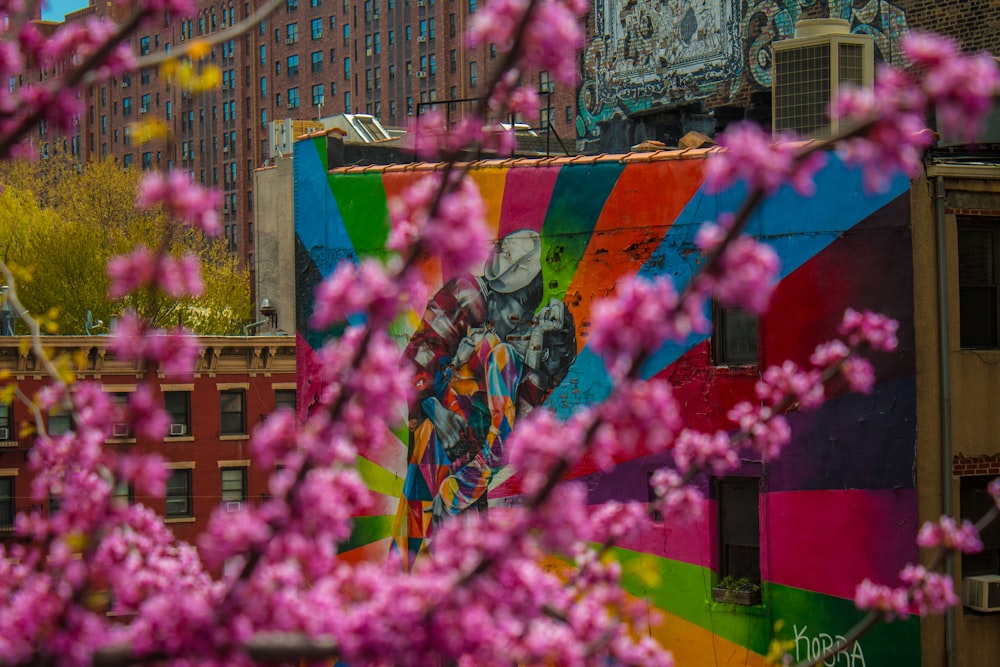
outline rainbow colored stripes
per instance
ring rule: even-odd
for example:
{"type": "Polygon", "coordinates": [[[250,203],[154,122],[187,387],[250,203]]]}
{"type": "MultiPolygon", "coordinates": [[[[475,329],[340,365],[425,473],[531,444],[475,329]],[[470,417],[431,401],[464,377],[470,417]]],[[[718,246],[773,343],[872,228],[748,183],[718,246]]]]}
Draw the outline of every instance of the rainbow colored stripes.
{"type": "MultiPolygon", "coordinates": [[[[807,360],[814,346],[830,336],[846,307],[873,308],[900,320],[901,350],[874,359],[880,383],[871,397],[835,393],[819,412],[792,414],[794,440],[781,460],[761,466],[760,510],[763,605],[743,609],[710,601],[718,565],[718,530],[714,500],[706,500],[705,520],[692,525],[652,524],[643,538],[618,550],[629,592],[665,612],[664,624],[649,630],[675,651],[681,664],[762,664],[772,637],[790,640],[800,660],[844,632],[859,616],[851,601],[855,584],[865,577],[891,584],[903,563],[915,559],[916,501],[912,478],[916,426],[912,282],[907,183],[898,179],[884,195],[866,196],[859,177],[833,156],[817,178],[817,196],[805,200],[783,189],[754,215],[749,230],[773,245],[782,260],[782,270],[769,313],[760,320],[761,364],[807,360]]],[[[533,166],[487,163],[469,171],[487,203],[487,221],[498,237],[523,227],[541,232],[545,297],[564,299],[577,324],[578,357],[567,377],[545,403],[562,416],[604,398],[612,387],[606,371],[586,345],[592,303],[612,292],[616,281],[631,275],[671,275],[681,284],[696,271],[701,258],[692,241],[700,224],[736,207],[744,194],[739,188],[711,196],[702,189],[704,160],[672,159],[628,164],[613,160],[533,166]]],[[[295,146],[296,235],[310,265],[296,267],[300,275],[326,276],[338,262],[382,253],[389,226],[389,200],[431,171],[416,169],[326,174],[322,146],[311,139],[295,146]]],[[[736,401],[752,397],[757,370],[714,368],[707,337],[694,335],[682,344],[665,345],[649,362],[644,373],[670,379],[690,424],[703,429],[729,428],[724,413],[736,401]]],[[[345,558],[385,557],[405,469],[406,446],[402,440],[397,448],[366,460],[361,473],[380,499],[372,516],[359,518],[354,537],[343,547],[345,558]]],[[[881,627],[863,640],[857,654],[842,658],[848,665],[919,664],[919,622],[913,620],[881,627]]],[[[579,468],[573,475],[586,483],[594,504],[611,498],[646,500],[647,474],[665,461],[660,456],[627,461],[610,474],[579,468]]],[[[502,469],[490,491],[492,512],[520,493],[518,475],[502,469]]],[[[441,283],[440,271],[432,259],[423,267],[435,290],[441,283]]],[[[411,333],[418,312],[397,333],[411,333]]]]}

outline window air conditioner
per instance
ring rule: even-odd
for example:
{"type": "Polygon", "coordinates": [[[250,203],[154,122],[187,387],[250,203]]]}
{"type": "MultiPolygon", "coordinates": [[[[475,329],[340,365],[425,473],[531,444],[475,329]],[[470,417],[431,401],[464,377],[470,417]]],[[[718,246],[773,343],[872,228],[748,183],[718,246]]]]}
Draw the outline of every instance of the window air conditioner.
{"type": "Polygon", "coordinates": [[[426,3],[426,0],[418,0],[417,5],[419,7],[424,7],[426,3]]]}
{"type": "Polygon", "coordinates": [[[122,438],[129,437],[130,433],[129,425],[126,423],[115,423],[113,426],[113,436],[116,438],[122,438]]]}
{"type": "Polygon", "coordinates": [[[366,56],[371,57],[373,54],[373,49],[369,48],[367,49],[366,50],[366,56]]]}
{"type": "Polygon", "coordinates": [[[289,45],[293,44],[296,42],[296,38],[292,37],[290,37],[286,39],[286,44],[289,45]]]}
{"type": "Polygon", "coordinates": [[[223,148],[223,153],[228,153],[229,151],[229,147],[228,145],[224,145],[223,148]]]}
{"type": "Polygon", "coordinates": [[[6,441],[10,440],[10,429],[6,427],[0,427],[0,441],[6,441]]]}
{"type": "Polygon", "coordinates": [[[372,16],[373,20],[377,20],[380,18],[380,14],[378,10],[374,10],[372,16]]]}
{"type": "Polygon", "coordinates": [[[225,512],[237,512],[241,510],[241,502],[237,501],[231,501],[225,503],[225,512]]]}
{"type": "Polygon", "coordinates": [[[963,577],[963,605],[971,609],[982,612],[1000,612],[1000,575],[981,575],[977,576],[963,577]]]}
{"type": "Polygon", "coordinates": [[[186,38],[184,34],[180,34],[178,38],[178,41],[182,42],[185,41],[186,38]]]}
{"type": "Polygon", "coordinates": [[[169,434],[171,436],[182,436],[186,434],[187,429],[186,424],[182,423],[170,423],[169,434]]]}
{"type": "Polygon", "coordinates": [[[419,35],[417,39],[418,44],[419,43],[425,43],[427,39],[426,35],[419,35]]]}
{"type": "Polygon", "coordinates": [[[129,83],[128,81],[124,81],[124,79],[121,83],[121,87],[124,88],[128,88],[130,84],[129,83]]]}
{"type": "Polygon", "coordinates": [[[418,71],[417,72],[417,77],[420,78],[426,78],[427,75],[425,70],[420,70],[418,71]]]}

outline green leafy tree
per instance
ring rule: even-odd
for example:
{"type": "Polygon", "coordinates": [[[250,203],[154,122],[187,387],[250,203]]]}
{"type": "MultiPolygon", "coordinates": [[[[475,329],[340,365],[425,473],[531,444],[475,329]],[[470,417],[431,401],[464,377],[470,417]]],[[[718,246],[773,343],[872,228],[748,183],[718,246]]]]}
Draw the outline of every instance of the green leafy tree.
{"type": "Polygon", "coordinates": [[[159,212],[137,212],[134,204],[141,171],[121,168],[111,159],[91,163],[78,170],[64,156],[56,155],[44,161],[9,163],[0,174],[0,259],[19,270],[19,290],[23,304],[34,315],[58,312],[59,333],[84,334],[87,311],[106,322],[131,307],[155,326],[170,327],[180,323],[199,334],[240,334],[251,315],[249,273],[224,247],[221,241],[207,239],[199,232],[173,224],[159,212]],[[142,295],[112,301],[107,294],[109,282],[104,265],[111,256],[128,252],[138,244],[177,255],[194,252],[201,260],[206,292],[201,297],[172,300],[142,295]]]}

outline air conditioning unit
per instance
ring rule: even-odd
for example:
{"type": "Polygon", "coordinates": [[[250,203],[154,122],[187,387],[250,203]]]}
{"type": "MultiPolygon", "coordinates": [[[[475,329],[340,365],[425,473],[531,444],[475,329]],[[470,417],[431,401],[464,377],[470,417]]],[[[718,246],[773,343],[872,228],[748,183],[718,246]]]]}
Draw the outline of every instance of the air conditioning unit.
{"type": "Polygon", "coordinates": [[[1000,575],[981,575],[977,576],[963,577],[963,605],[971,609],[982,612],[1000,612],[1000,575]]]}
{"type": "Polygon", "coordinates": [[[812,19],[800,21],[795,25],[795,38],[773,42],[772,90],[773,128],[774,132],[791,131],[804,135],[824,137],[840,132],[839,121],[828,119],[828,108],[839,90],[846,87],[872,87],[874,75],[874,51],[873,36],[864,34],[851,34],[849,22],[839,19],[812,19]]]}
{"type": "Polygon", "coordinates": [[[10,440],[10,429],[6,427],[0,427],[0,441],[6,441],[10,440]]]}
{"type": "Polygon", "coordinates": [[[295,43],[297,41],[295,37],[290,37],[286,39],[286,45],[290,45],[295,43]]]}
{"type": "Polygon", "coordinates": [[[373,49],[369,48],[367,49],[366,50],[366,56],[371,57],[373,54],[373,49]]]}
{"type": "Polygon", "coordinates": [[[420,43],[424,43],[428,40],[427,39],[426,35],[419,35],[417,38],[417,42],[420,43]]]}
{"type": "Polygon", "coordinates": [[[140,107],[139,112],[140,114],[144,114],[148,113],[148,110],[149,109],[140,107]]]}
{"type": "Polygon", "coordinates": [[[223,153],[228,153],[229,151],[229,147],[228,145],[224,145],[223,148],[223,153]]]}
{"type": "Polygon", "coordinates": [[[178,41],[182,42],[185,41],[186,38],[184,34],[180,34],[178,38],[178,41]]]}
{"type": "Polygon", "coordinates": [[[426,4],[426,0],[418,0],[417,5],[419,7],[424,7],[426,4]]]}
{"type": "Polygon", "coordinates": [[[379,20],[380,16],[380,14],[378,10],[374,10],[372,16],[373,20],[379,20]]]}
{"type": "Polygon", "coordinates": [[[128,423],[115,423],[113,426],[113,437],[118,438],[125,438],[130,436],[130,429],[128,423]]]}
{"type": "Polygon", "coordinates": [[[187,428],[185,423],[171,423],[169,429],[169,436],[183,436],[187,433],[187,428]]]}
{"type": "Polygon", "coordinates": [[[128,88],[130,84],[128,81],[124,81],[124,79],[121,83],[121,87],[124,88],[128,88]]]}
{"type": "Polygon", "coordinates": [[[238,501],[231,501],[225,503],[225,512],[236,512],[240,511],[242,507],[242,503],[238,501]]]}
{"type": "Polygon", "coordinates": [[[297,108],[297,105],[291,102],[287,104],[287,108],[291,110],[297,108]]]}
{"type": "Polygon", "coordinates": [[[418,71],[417,72],[417,77],[420,78],[426,78],[427,75],[425,70],[420,70],[418,71]]]}

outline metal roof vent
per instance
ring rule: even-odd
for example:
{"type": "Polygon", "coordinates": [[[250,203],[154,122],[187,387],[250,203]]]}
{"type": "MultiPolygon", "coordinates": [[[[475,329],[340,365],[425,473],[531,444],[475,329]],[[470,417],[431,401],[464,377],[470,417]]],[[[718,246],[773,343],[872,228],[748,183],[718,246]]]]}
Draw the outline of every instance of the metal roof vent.
{"type": "Polygon", "coordinates": [[[824,138],[839,131],[839,123],[828,118],[828,106],[841,86],[872,87],[874,75],[874,46],[872,36],[864,34],[851,34],[849,22],[839,19],[810,19],[796,23],[794,38],[773,43],[772,93],[773,97],[773,128],[774,132],[787,131],[824,138]]]}

